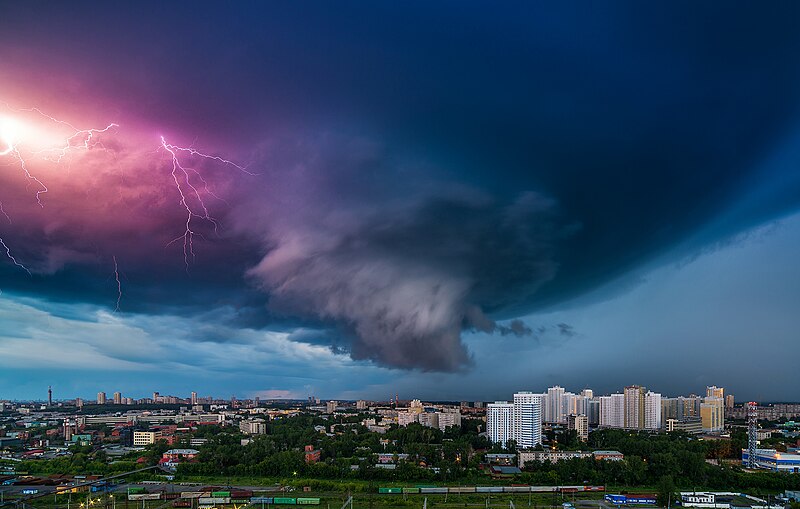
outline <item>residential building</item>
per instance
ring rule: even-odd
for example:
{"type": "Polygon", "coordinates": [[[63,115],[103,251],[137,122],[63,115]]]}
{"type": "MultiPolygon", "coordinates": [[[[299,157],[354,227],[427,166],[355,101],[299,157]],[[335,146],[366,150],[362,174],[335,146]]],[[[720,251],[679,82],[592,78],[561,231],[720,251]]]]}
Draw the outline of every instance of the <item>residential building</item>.
{"type": "Polygon", "coordinates": [[[113,397],[113,401],[115,405],[119,405],[122,404],[122,396],[120,392],[114,392],[113,397]]]}
{"type": "Polygon", "coordinates": [[[434,412],[421,412],[418,416],[420,424],[427,427],[435,428],[439,428],[439,417],[438,413],[434,412]]]}
{"type": "Polygon", "coordinates": [[[600,402],[599,398],[593,398],[587,401],[587,410],[586,414],[588,419],[589,426],[598,426],[600,423],[600,402]]]}
{"type": "Polygon", "coordinates": [[[702,402],[700,398],[696,396],[685,397],[681,396],[676,398],[662,398],[662,421],[669,419],[673,419],[680,420],[700,417],[700,405],[702,402]]]}
{"type": "Polygon", "coordinates": [[[719,387],[715,386],[708,386],[706,390],[706,397],[714,397],[724,399],[724,388],[719,387]]]}
{"type": "Polygon", "coordinates": [[[97,395],[97,399],[96,401],[98,405],[104,405],[106,402],[106,396],[105,392],[98,392],[97,395]]]}
{"type": "Polygon", "coordinates": [[[508,441],[514,439],[514,404],[503,401],[498,401],[487,405],[486,409],[487,415],[487,434],[489,439],[493,442],[505,445],[508,441]]]}
{"type": "Polygon", "coordinates": [[[716,396],[707,396],[704,401],[700,406],[700,410],[703,429],[706,432],[714,433],[723,431],[724,427],[724,402],[722,397],[716,396]]]}
{"type": "Polygon", "coordinates": [[[397,419],[398,417],[398,425],[402,427],[408,426],[410,424],[415,422],[419,422],[419,415],[421,414],[409,412],[398,412],[397,419]]]}
{"type": "Polygon", "coordinates": [[[629,429],[644,429],[645,401],[646,388],[642,386],[633,385],[625,387],[624,392],[624,428],[629,429]]]}
{"type": "Polygon", "coordinates": [[[513,438],[520,449],[532,448],[542,443],[541,429],[542,425],[542,410],[544,395],[525,391],[514,394],[514,407],[513,438]]]}
{"type": "Polygon", "coordinates": [[[460,412],[438,412],[438,426],[440,430],[445,431],[449,427],[461,427],[461,422],[462,416],[460,412]]]}
{"type": "Polygon", "coordinates": [[[326,402],[326,409],[327,413],[331,414],[335,412],[338,405],[338,401],[333,400],[326,402]]]}
{"type": "Polygon", "coordinates": [[[252,435],[259,435],[267,433],[267,427],[265,422],[260,420],[241,420],[239,427],[241,432],[245,434],[252,435]]]}
{"type": "Polygon", "coordinates": [[[592,452],[555,450],[548,450],[541,451],[519,451],[519,467],[523,469],[526,463],[534,461],[550,461],[551,463],[555,463],[559,461],[580,458],[587,458],[592,456],[592,452]]]}
{"type": "Polygon", "coordinates": [[[134,431],[133,436],[133,446],[144,446],[153,444],[157,441],[162,437],[162,431],[134,431]]]}
{"type": "Polygon", "coordinates": [[[614,428],[625,428],[625,398],[624,394],[613,394],[609,396],[602,396],[599,398],[600,404],[600,413],[599,424],[601,427],[614,428]]]}
{"type": "Polygon", "coordinates": [[[588,439],[588,431],[589,429],[587,416],[583,415],[573,415],[568,416],[568,429],[576,431],[578,439],[585,443],[588,439]]]}
{"type": "Polygon", "coordinates": [[[624,459],[624,455],[621,452],[613,450],[599,450],[592,453],[595,460],[620,461],[624,459]]]}
{"type": "Polygon", "coordinates": [[[544,422],[553,423],[561,422],[562,408],[564,398],[565,390],[559,386],[548,388],[544,401],[544,411],[543,420],[544,422]]]}
{"type": "Polygon", "coordinates": [[[362,400],[358,400],[356,403],[356,409],[359,410],[363,410],[367,409],[367,405],[366,401],[362,400]]]}
{"type": "Polygon", "coordinates": [[[726,410],[734,408],[734,396],[733,394],[729,394],[725,396],[725,404],[726,410]]]}
{"type": "Polygon", "coordinates": [[[662,423],[662,417],[661,412],[662,408],[661,401],[661,394],[650,391],[645,394],[644,421],[644,429],[653,430],[660,430],[662,423]]]}

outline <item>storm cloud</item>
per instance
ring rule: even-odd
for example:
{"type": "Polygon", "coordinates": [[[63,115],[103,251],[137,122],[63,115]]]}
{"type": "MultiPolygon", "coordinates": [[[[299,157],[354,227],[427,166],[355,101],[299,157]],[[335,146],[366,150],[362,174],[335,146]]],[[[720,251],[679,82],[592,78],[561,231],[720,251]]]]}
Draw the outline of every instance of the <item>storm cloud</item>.
{"type": "Polygon", "coordinates": [[[383,210],[371,217],[361,218],[337,226],[321,223],[313,230],[295,228],[275,234],[275,248],[249,273],[268,291],[271,309],[288,314],[301,314],[334,323],[352,337],[351,354],[355,359],[370,359],[389,366],[433,370],[455,370],[470,364],[469,355],[460,341],[461,331],[468,328],[524,334],[527,330],[519,323],[499,327],[481,311],[504,305],[509,298],[527,298],[556,273],[557,266],[553,258],[553,245],[558,234],[552,202],[532,193],[523,195],[509,205],[497,204],[488,197],[433,199],[396,210],[383,210]]]}
{"type": "Polygon", "coordinates": [[[175,316],[206,322],[192,329],[199,344],[235,344],[235,330],[288,334],[282,345],[327,346],[335,353],[384,366],[461,373],[478,363],[463,338],[493,333],[497,341],[539,336],[546,329],[571,342],[584,334],[585,325],[532,322],[525,315],[564,306],[613,281],[628,292],[637,269],[675,249],[696,250],[799,207],[796,152],[776,164],[771,158],[800,125],[800,36],[796,28],[799,5],[730,3],[725,6],[687,2],[643,6],[634,2],[578,8],[563,2],[501,6],[430,4],[247,5],[225,10],[215,3],[113,6],[76,4],[3,4],[0,21],[3,60],[0,99],[21,108],[34,106],[81,126],[120,124],[102,140],[105,150],[88,151],[60,164],[32,159],[31,168],[50,188],[41,208],[16,160],[0,159],[0,200],[13,221],[0,223],[0,235],[32,275],[0,257],[0,288],[10,295],[113,309],[117,298],[112,259],[118,260],[124,292],[120,312],[148,317],[175,316]],[[192,177],[219,226],[195,220],[194,252],[186,267],[179,239],[186,220],[159,137],[247,165],[252,174],[191,157],[192,177]]]}

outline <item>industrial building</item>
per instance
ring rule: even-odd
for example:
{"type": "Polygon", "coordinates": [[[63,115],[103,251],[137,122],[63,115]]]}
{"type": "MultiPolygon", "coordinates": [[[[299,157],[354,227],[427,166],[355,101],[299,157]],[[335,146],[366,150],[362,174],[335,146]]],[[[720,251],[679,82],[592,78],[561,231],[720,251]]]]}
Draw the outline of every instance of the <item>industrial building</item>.
{"type": "Polygon", "coordinates": [[[778,472],[800,473],[800,454],[779,452],[774,449],[755,449],[754,459],[753,463],[750,463],[750,452],[744,448],[742,451],[742,464],[746,466],[752,465],[756,468],[766,469],[778,472]]]}

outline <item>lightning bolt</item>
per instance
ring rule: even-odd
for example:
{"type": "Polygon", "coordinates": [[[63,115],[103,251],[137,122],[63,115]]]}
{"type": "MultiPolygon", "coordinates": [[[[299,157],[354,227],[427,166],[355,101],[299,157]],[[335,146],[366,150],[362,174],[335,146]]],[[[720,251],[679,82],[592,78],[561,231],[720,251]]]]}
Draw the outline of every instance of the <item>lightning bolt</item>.
{"type": "Polygon", "coordinates": [[[211,191],[207,182],[198,171],[181,163],[179,154],[187,154],[191,156],[216,162],[233,167],[247,174],[256,176],[244,167],[234,162],[220,157],[202,153],[191,147],[183,147],[168,143],[163,135],[161,139],[161,148],[170,154],[172,166],[171,174],[180,198],[179,203],[186,211],[185,229],[183,234],[170,241],[167,246],[182,240],[184,259],[187,272],[189,268],[189,259],[195,257],[193,241],[195,236],[201,236],[193,227],[193,220],[204,221],[212,225],[217,234],[219,225],[216,219],[211,216],[197,185],[193,184],[191,175],[195,175],[200,182],[205,193],[224,202],[224,201],[211,191]]]}
{"type": "MultiPolygon", "coordinates": [[[[7,103],[3,102],[6,108],[17,113],[23,112],[34,113],[54,123],[64,126],[72,131],[63,139],[63,143],[58,146],[31,152],[33,156],[41,156],[45,160],[57,163],[61,163],[71,150],[78,149],[88,150],[97,146],[104,148],[99,140],[95,140],[95,136],[120,126],[116,123],[112,123],[101,129],[94,128],[86,129],[79,129],[69,122],[55,118],[43,112],[38,107],[17,109],[12,107],[7,103]],[[41,155],[51,153],[55,154],[54,158],[41,155]]],[[[38,178],[30,172],[27,162],[20,151],[20,142],[12,139],[6,140],[7,148],[0,152],[0,156],[11,154],[19,163],[28,181],[35,182],[38,187],[36,194],[37,203],[42,207],[41,195],[49,191],[46,185],[38,178]]]]}
{"type": "MultiPolygon", "coordinates": [[[[202,152],[194,148],[175,145],[168,142],[162,135],[158,149],[169,154],[171,161],[171,176],[179,196],[179,203],[186,213],[183,234],[168,242],[167,246],[182,241],[185,267],[188,273],[191,259],[195,258],[194,241],[196,236],[204,237],[198,230],[200,224],[211,225],[216,233],[220,224],[211,214],[204,198],[210,197],[228,203],[213,192],[209,183],[198,170],[191,167],[190,163],[201,159],[217,165],[228,166],[251,176],[259,175],[232,160],[202,152]]],[[[0,125],[0,156],[8,156],[16,161],[30,184],[36,184],[36,203],[44,209],[42,196],[50,190],[31,170],[32,157],[56,164],[63,163],[73,151],[105,148],[99,135],[118,129],[120,124],[110,123],[102,128],[81,129],[69,122],[52,116],[35,107],[29,108],[14,108],[4,101],[0,101],[9,111],[39,116],[48,122],[58,125],[62,134],[52,146],[35,151],[30,149],[29,145],[19,139],[14,124],[0,125]]],[[[113,254],[114,275],[117,286],[117,295],[115,313],[119,311],[123,294],[118,262],[113,254]]],[[[30,270],[16,259],[8,245],[0,237],[0,244],[10,261],[30,274],[30,270]]],[[[0,203],[0,212],[11,224],[11,218],[0,203]]]]}
{"type": "Polygon", "coordinates": [[[97,134],[101,134],[107,132],[113,128],[120,127],[115,123],[111,123],[104,128],[100,129],[93,128],[87,129],[79,129],[69,122],[55,118],[34,107],[35,108],[21,109],[17,111],[22,111],[33,112],[53,122],[67,127],[74,132],[65,138],[62,146],[45,149],[33,153],[37,155],[52,152],[56,154],[55,160],[45,156],[45,160],[53,161],[59,163],[66,157],[68,152],[74,148],[82,148],[88,150],[98,145],[104,148],[102,144],[94,139],[97,134]]]}
{"type": "Polygon", "coordinates": [[[3,207],[3,204],[0,200],[0,211],[10,224],[12,224],[12,221],[10,217],[3,207]]]}
{"type": "Polygon", "coordinates": [[[120,304],[122,297],[122,288],[117,260],[115,255],[112,256],[114,267],[114,272],[115,278],[117,285],[117,298],[116,302],[115,313],[120,311],[120,304]]]}
{"type": "Polygon", "coordinates": [[[32,275],[31,271],[24,265],[17,261],[11,252],[10,248],[5,243],[1,237],[0,240],[0,247],[5,248],[6,255],[11,261],[15,265],[19,267],[27,272],[29,276],[33,276],[32,275]]]}

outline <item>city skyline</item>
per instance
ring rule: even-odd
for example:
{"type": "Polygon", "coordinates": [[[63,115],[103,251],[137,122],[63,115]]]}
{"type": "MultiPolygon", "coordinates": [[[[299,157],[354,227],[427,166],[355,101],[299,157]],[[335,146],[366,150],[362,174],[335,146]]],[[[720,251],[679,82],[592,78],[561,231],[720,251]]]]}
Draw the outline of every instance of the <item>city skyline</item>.
{"type": "Polygon", "coordinates": [[[249,4],[226,8],[212,2],[161,4],[3,4],[0,13],[3,71],[0,77],[0,385],[14,399],[43,398],[49,385],[54,395],[145,394],[156,386],[166,394],[210,393],[267,398],[381,399],[397,394],[436,400],[492,400],[500,395],[558,384],[579,389],[588,380],[599,395],[634,382],[663,394],[689,394],[692,389],[718,383],[745,401],[799,401],[796,373],[800,344],[800,72],[794,63],[800,50],[799,3],[755,6],[678,3],[643,6],[633,1],[583,9],[559,2],[502,6],[345,3],[249,4]]]}
{"type": "MultiPolygon", "coordinates": [[[[303,397],[287,398],[279,396],[268,398],[238,394],[226,395],[193,391],[184,394],[178,393],[166,393],[162,394],[160,390],[129,394],[118,391],[99,390],[96,394],[98,400],[102,396],[107,403],[122,404],[127,399],[160,403],[168,399],[188,400],[192,404],[206,404],[210,401],[255,400],[280,400],[307,401],[313,399],[323,401],[364,401],[393,403],[395,401],[411,402],[416,401],[425,401],[433,403],[444,402],[490,403],[504,401],[502,397],[483,399],[473,399],[468,397],[449,399],[422,398],[417,395],[401,398],[399,394],[390,395],[386,398],[360,398],[346,399],[310,394],[303,397]],[[119,399],[122,403],[117,403],[119,399]]],[[[595,391],[587,385],[576,393],[560,385],[544,388],[543,392],[536,392],[530,388],[513,391],[515,395],[525,394],[546,397],[554,391],[562,396],[580,397],[592,400],[616,394],[621,396],[626,389],[634,387],[648,390],[645,386],[628,384],[610,392],[595,391]]],[[[698,391],[681,394],[657,394],[664,398],[700,398],[712,396],[720,398],[727,407],[745,404],[747,400],[735,399],[735,395],[731,391],[711,384],[698,391]]],[[[25,399],[8,397],[8,395],[0,394],[0,400],[42,402],[48,401],[61,403],[74,401],[79,399],[86,403],[90,403],[96,399],[86,395],[72,394],[53,397],[52,385],[47,387],[47,398],[39,399],[35,398],[25,399]]],[[[776,403],[795,403],[789,401],[763,400],[756,403],[765,404],[776,403]]],[[[549,409],[542,417],[552,420],[549,409]]]]}

